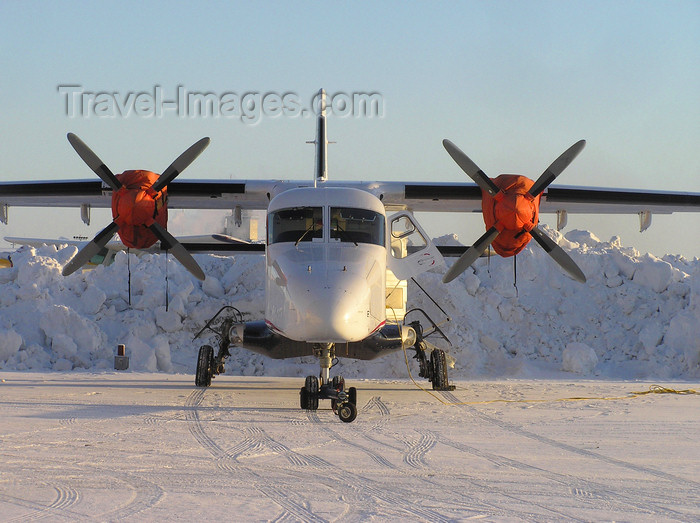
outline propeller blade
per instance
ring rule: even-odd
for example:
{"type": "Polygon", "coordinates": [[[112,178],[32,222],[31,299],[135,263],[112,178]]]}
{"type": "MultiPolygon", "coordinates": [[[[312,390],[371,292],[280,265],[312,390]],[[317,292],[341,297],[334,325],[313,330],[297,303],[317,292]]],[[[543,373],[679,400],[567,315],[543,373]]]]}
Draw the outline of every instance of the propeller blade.
{"type": "Polygon", "coordinates": [[[570,147],[555,160],[540,176],[528,192],[535,197],[548,187],[551,182],[567,167],[583,149],[586,143],[586,140],[580,140],[570,147]]]}
{"type": "Polygon", "coordinates": [[[177,260],[193,275],[200,280],[205,280],[205,275],[201,268],[190,254],[180,242],[172,236],[169,232],[156,222],[149,226],[149,228],[161,242],[161,248],[171,251],[177,260]]]}
{"type": "Polygon", "coordinates": [[[210,138],[206,137],[200,140],[191,146],[176,159],[160,176],[156,182],[152,186],[152,190],[159,191],[169,183],[193,162],[206,148],[210,142],[210,138]]]}
{"type": "Polygon", "coordinates": [[[111,239],[120,227],[114,222],[113,222],[100,232],[96,236],[93,240],[79,251],[64,267],[62,272],[63,276],[67,276],[76,271],[88,262],[94,256],[100,252],[111,239]]]}
{"type": "Polygon", "coordinates": [[[67,138],[74,149],[83,160],[101,179],[115,191],[119,189],[122,185],[116,177],[104,163],[100,159],[79,137],[72,133],[68,133],[67,138]]]}
{"type": "Polygon", "coordinates": [[[500,190],[490,178],[463,152],[455,145],[450,141],[444,138],[443,143],[444,147],[453,159],[460,167],[481,189],[485,191],[493,197],[497,194],[500,190]]]}
{"type": "Polygon", "coordinates": [[[538,227],[534,227],[530,232],[531,235],[544,250],[570,275],[577,281],[585,284],[586,278],[582,271],[568,254],[556,243],[538,227]]]}
{"type": "Polygon", "coordinates": [[[450,268],[442,279],[443,283],[448,283],[457,277],[476,261],[494,240],[499,233],[499,230],[495,227],[491,227],[488,231],[477,240],[475,244],[466,251],[450,268]]]}

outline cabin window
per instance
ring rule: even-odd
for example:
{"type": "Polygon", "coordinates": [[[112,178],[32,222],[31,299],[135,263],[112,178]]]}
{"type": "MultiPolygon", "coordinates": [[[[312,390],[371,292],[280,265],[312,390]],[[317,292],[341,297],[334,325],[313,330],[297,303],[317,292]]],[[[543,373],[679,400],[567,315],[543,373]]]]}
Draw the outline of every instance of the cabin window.
{"type": "Polygon", "coordinates": [[[283,209],[270,213],[268,219],[268,244],[284,242],[309,242],[315,239],[323,239],[323,217],[322,207],[296,207],[298,208],[283,209]]]}
{"type": "Polygon", "coordinates": [[[331,241],[336,241],[372,244],[385,246],[385,217],[380,213],[371,210],[354,208],[338,207],[331,207],[330,214],[330,235],[331,241]]]}
{"type": "Polygon", "coordinates": [[[402,215],[391,221],[390,229],[391,231],[391,251],[393,258],[402,259],[425,248],[428,244],[427,240],[422,235],[408,216],[402,215]]]}

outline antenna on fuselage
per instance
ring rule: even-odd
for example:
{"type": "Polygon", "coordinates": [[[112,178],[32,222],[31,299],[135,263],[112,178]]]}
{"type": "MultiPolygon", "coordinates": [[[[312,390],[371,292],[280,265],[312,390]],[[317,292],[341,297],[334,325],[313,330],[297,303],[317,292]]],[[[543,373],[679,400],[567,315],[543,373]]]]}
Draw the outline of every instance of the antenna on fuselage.
{"type": "Polygon", "coordinates": [[[317,97],[318,103],[318,109],[314,106],[314,110],[318,110],[316,140],[307,142],[315,144],[315,168],[314,187],[319,182],[326,182],[328,173],[327,158],[327,145],[328,145],[326,129],[326,93],[324,89],[320,89],[317,97]]]}

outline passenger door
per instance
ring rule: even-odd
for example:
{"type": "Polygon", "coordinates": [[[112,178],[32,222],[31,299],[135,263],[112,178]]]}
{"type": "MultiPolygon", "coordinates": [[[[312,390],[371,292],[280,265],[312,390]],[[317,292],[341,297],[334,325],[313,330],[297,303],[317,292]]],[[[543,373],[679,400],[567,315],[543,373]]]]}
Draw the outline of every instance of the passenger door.
{"type": "Polygon", "coordinates": [[[400,280],[404,280],[444,264],[444,260],[437,248],[431,241],[428,235],[420,226],[410,211],[401,211],[387,218],[389,225],[388,229],[389,243],[387,250],[387,266],[396,276],[400,280]]]}

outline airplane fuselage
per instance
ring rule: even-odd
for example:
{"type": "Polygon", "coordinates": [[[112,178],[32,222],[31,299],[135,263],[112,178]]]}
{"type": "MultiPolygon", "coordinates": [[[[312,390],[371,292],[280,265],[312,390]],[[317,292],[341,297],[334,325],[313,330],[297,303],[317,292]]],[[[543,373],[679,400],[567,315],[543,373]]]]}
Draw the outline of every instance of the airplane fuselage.
{"type": "Polygon", "coordinates": [[[273,198],[268,208],[266,268],[266,322],[269,328],[288,339],[310,343],[341,343],[361,341],[384,325],[386,318],[385,298],[387,248],[385,208],[379,199],[366,191],[350,188],[327,187],[290,189],[273,198]]]}

